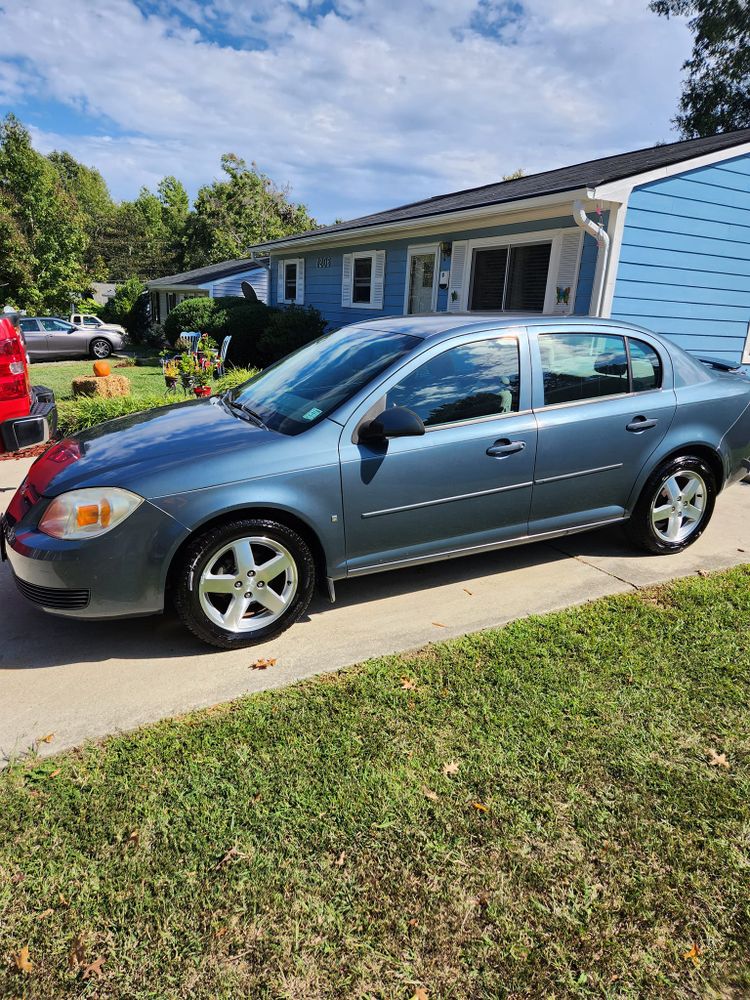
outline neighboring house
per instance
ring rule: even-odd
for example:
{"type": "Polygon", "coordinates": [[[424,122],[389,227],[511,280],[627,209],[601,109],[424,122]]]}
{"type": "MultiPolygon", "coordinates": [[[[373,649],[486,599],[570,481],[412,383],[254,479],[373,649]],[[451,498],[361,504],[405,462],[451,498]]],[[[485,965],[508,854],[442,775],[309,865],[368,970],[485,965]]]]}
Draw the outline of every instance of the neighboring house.
{"type": "Polygon", "coordinates": [[[146,283],[150,294],[151,314],[154,322],[162,323],[175,305],[189,297],[204,297],[243,296],[242,283],[246,282],[251,285],[260,301],[267,302],[269,281],[266,262],[255,259],[242,259],[222,262],[197,269],[153,280],[146,283]]]}
{"type": "Polygon", "coordinates": [[[610,316],[637,323],[670,337],[689,351],[750,362],[750,128],[737,132],[653,147],[441,196],[257,246],[254,254],[270,255],[270,304],[310,304],[322,311],[331,328],[380,316],[439,311],[499,311],[610,316]]]}

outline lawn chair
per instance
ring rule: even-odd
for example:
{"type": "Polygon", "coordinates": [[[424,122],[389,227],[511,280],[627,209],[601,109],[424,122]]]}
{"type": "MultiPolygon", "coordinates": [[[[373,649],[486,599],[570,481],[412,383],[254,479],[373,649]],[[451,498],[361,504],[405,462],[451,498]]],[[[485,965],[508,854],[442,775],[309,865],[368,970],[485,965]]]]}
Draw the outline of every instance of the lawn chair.
{"type": "Polygon", "coordinates": [[[194,353],[198,342],[201,336],[201,332],[187,331],[183,331],[178,340],[178,345],[183,344],[185,350],[194,353]]]}
{"type": "Polygon", "coordinates": [[[232,337],[233,336],[229,335],[223,339],[218,356],[218,361],[216,371],[216,377],[222,377],[226,372],[226,360],[232,337]]]}

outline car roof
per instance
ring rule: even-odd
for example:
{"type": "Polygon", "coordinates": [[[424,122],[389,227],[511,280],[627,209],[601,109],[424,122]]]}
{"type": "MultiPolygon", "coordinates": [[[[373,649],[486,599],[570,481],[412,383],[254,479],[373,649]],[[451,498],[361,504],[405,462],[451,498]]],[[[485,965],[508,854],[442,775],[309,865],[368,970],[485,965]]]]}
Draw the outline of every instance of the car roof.
{"type": "Polygon", "coordinates": [[[457,334],[474,330],[481,331],[491,328],[516,328],[520,326],[535,328],[547,326],[562,327],[569,326],[578,331],[606,326],[659,338],[651,331],[636,325],[606,318],[583,316],[565,316],[522,313],[517,314],[484,312],[480,313],[436,313],[386,317],[364,321],[353,325],[376,332],[408,334],[426,339],[452,333],[457,334]]]}

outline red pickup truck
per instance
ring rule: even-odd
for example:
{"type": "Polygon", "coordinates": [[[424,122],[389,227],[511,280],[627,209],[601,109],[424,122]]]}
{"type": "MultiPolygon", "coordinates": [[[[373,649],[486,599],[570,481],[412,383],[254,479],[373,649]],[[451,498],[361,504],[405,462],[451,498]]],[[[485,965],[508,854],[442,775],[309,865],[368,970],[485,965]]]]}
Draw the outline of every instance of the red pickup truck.
{"type": "Polygon", "coordinates": [[[57,411],[53,392],[45,387],[31,385],[29,375],[29,364],[25,345],[22,334],[10,318],[3,316],[0,320],[0,452],[15,452],[47,441],[56,429],[57,411]]]}

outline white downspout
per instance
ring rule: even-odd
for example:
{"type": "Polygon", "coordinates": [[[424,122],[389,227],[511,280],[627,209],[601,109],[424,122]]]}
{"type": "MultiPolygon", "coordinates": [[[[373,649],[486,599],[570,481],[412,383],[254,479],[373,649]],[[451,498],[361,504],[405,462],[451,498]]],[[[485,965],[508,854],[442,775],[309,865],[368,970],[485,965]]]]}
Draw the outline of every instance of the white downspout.
{"type": "Polygon", "coordinates": [[[587,215],[580,200],[575,200],[573,207],[573,217],[576,224],[586,232],[590,233],[597,241],[597,246],[604,252],[599,273],[599,280],[597,288],[592,292],[592,306],[591,315],[601,316],[602,303],[610,249],[610,238],[605,228],[591,220],[587,215]]]}

